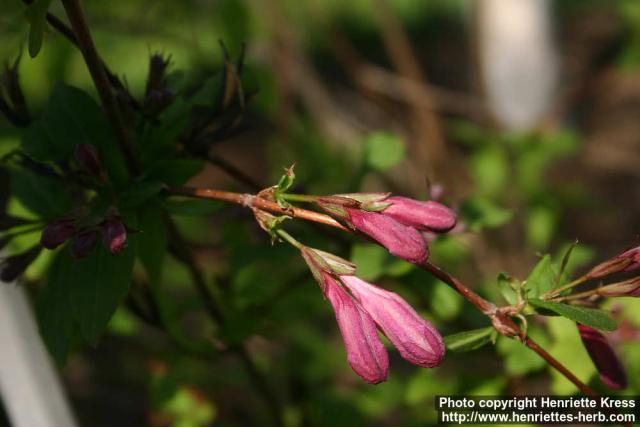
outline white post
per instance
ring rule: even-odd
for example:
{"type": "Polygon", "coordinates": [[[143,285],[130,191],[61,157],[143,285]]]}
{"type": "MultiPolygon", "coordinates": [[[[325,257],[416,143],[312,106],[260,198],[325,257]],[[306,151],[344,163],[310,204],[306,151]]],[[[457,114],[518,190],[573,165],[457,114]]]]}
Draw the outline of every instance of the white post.
{"type": "Polygon", "coordinates": [[[75,427],[76,425],[54,366],[41,339],[31,308],[24,291],[16,285],[0,282],[0,393],[13,427],[75,427]]]}

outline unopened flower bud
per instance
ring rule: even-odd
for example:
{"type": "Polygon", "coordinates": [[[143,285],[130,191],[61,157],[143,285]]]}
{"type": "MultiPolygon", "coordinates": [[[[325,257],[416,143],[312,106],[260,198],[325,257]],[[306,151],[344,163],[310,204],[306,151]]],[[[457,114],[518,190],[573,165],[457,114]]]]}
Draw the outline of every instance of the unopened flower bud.
{"type": "Polygon", "coordinates": [[[37,245],[22,253],[5,258],[0,264],[0,279],[4,282],[11,282],[17,279],[37,257],[42,249],[43,248],[37,245]]]}
{"type": "Polygon", "coordinates": [[[387,351],[378,336],[376,325],[370,314],[352,297],[344,289],[330,274],[322,272],[322,285],[324,294],[333,307],[338,325],[342,336],[350,365],[354,371],[366,381],[373,384],[387,380],[389,364],[387,351]]]}
{"type": "Polygon", "coordinates": [[[346,208],[349,223],[356,229],[362,232],[370,237],[386,248],[393,255],[413,263],[418,263],[424,261],[428,256],[427,244],[416,229],[404,225],[392,218],[383,214],[356,209],[346,208]]]}
{"type": "Polygon", "coordinates": [[[640,269],[640,246],[636,246],[619,254],[612,258],[596,266],[585,275],[591,279],[603,277],[617,272],[630,271],[640,269]]]}
{"type": "Polygon", "coordinates": [[[440,334],[432,324],[419,316],[413,308],[399,295],[368,283],[354,276],[340,276],[342,281],[374,320],[377,325],[397,349],[403,358],[416,365],[427,368],[431,368],[440,364],[445,354],[444,342],[440,334]]]}
{"type": "Polygon", "coordinates": [[[80,259],[84,258],[89,255],[95,246],[98,240],[98,231],[94,230],[90,230],[81,233],[74,237],[71,246],[71,253],[74,259],[80,259]]]}
{"type": "Polygon", "coordinates": [[[452,229],[456,224],[457,219],[456,215],[452,210],[438,202],[430,201],[419,201],[404,197],[395,196],[384,200],[390,205],[381,212],[385,215],[389,216],[401,223],[405,225],[414,227],[420,230],[427,231],[445,232],[452,229]]]}
{"type": "Polygon", "coordinates": [[[627,387],[627,378],[623,366],[605,337],[601,332],[591,327],[580,324],[577,325],[583,343],[587,351],[598,371],[602,382],[607,386],[613,389],[623,389],[627,387]]]}
{"type": "Polygon", "coordinates": [[[47,225],[43,230],[41,235],[40,244],[47,249],[54,249],[68,240],[77,230],[75,223],[72,219],[64,218],[55,221],[47,225]]]}
{"type": "Polygon", "coordinates": [[[127,231],[121,219],[118,215],[109,215],[106,219],[102,226],[105,246],[111,253],[115,255],[126,247],[127,241],[127,231]]]}
{"type": "Polygon", "coordinates": [[[601,296],[608,297],[640,297],[640,277],[634,277],[634,278],[620,282],[604,286],[597,289],[597,294],[601,296]]]}
{"type": "Polygon", "coordinates": [[[356,270],[356,266],[352,263],[340,257],[314,248],[306,247],[301,247],[301,253],[312,273],[318,282],[322,283],[322,273],[325,272],[336,275],[354,274],[356,270]]]}

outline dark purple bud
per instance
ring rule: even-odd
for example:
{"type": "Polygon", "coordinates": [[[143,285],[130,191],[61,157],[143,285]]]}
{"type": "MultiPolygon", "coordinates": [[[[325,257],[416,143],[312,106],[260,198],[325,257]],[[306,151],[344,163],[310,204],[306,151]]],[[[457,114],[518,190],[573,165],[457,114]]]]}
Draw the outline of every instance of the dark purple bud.
{"type": "Polygon", "coordinates": [[[42,248],[43,247],[37,245],[22,253],[5,258],[0,264],[0,279],[4,282],[11,282],[17,279],[38,256],[42,248]]]}
{"type": "Polygon", "coordinates": [[[146,90],[145,89],[145,94],[149,94],[152,90],[163,90],[166,86],[166,71],[171,62],[171,56],[166,57],[158,52],[151,55],[149,63],[149,71],[146,90]]]}
{"type": "Polygon", "coordinates": [[[83,171],[94,177],[102,179],[104,176],[104,172],[101,165],[96,148],[90,144],[80,144],[75,147],[75,158],[78,164],[83,171]]]}
{"type": "Polygon", "coordinates": [[[54,249],[68,240],[76,231],[76,227],[74,221],[70,219],[59,219],[47,225],[43,230],[41,235],[40,244],[47,249],[54,249]]]}
{"type": "Polygon", "coordinates": [[[116,254],[126,247],[127,239],[127,233],[124,225],[119,216],[115,215],[111,215],[104,221],[103,228],[104,244],[112,254],[116,254]]]}
{"type": "Polygon", "coordinates": [[[424,261],[428,256],[427,244],[416,229],[402,224],[390,217],[379,213],[350,208],[346,208],[349,220],[353,227],[369,236],[386,248],[393,255],[413,263],[418,263],[424,261]]]}
{"type": "Polygon", "coordinates": [[[587,351],[598,371],[602,382],[607,386],[613,389],[623,389],[627,387],[627,379],[623,366],[605,337],[602,333],[595,329],[584,325],[578,324],[577,326],[583,343],[587,351]]]}
{"type": "Polygon", "coordinates": [[[89,255],[95,246],[98,240],[98,231],[94,230],[83,232],[74,237],[71,246],[71,253],[74,259],[80,259],[84,258],[89,255]]]}

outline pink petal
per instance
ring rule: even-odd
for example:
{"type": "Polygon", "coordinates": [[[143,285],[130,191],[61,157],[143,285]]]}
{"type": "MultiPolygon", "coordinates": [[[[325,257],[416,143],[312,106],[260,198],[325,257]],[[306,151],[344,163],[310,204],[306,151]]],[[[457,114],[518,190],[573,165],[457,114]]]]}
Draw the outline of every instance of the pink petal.
{"type": "Polygon", "coordinates": [[[410,362],[419,366],[429,368],[439,365],[444,357],[445,349],[441,335],[431,323],[420,317],[412,307],[397,294],[368,283],[354,276],[340,276],[343,282],[371,316],[378,326],[398,350],[402,357],[410,362]]]}
{"type": "Polygon", "coordinates": [[[596,329],[584,325],[578,324],[577,326],[583,343],[593,362],[600,374],[600,378],[604,384],[613,389],[623,389],[627,387],[627,380],[624,368],[604,335],[596,329]]]}
{"type": "Polygon", "coordinates": [[[421,230],[442,232],[450,230],[456,225],[457,217],[454,211],[443,205],[437,202],[431,201],[419,201],[404,197],[394,196],[384,201],[392,204],[383,211],[384,215],[389,216],[401,223],[405,225],[414,227],[421,230]]]}
{"type": "Polygon", "coordinates": [[[353,370],[366,381],[373,384],[387,380],[389,364],[387,351],[377,334],[377,329],[374,321],[361,305],[343,289],[330,274],[323,272],[323,290],[326,297],[332,304],[348,356],[348,361],[353,370]]]}
{"type": "Polygon", "coordinates": [[[411,262],[416,263],[424,261],[428,256],[428,251],[426,243],[418,231],[413,228],[404,225],[390,217],[379,213],[350,208],[346,208],[350,221],[355,228],[371,237],[387,249],[393,255],[411,262]]]}

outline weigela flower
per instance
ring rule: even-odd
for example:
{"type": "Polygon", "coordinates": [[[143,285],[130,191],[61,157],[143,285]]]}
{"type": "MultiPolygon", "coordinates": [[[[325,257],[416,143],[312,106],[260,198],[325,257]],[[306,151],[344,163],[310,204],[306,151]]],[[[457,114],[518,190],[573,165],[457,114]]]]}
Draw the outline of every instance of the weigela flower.
{"type": "Polygon", "coordinates": [[[599,288],[597,294],[606,297],[640,297],[640,277],[634,277],[634,278],[620,282],[612,284],[599,288]]]}
{"type": "Polygon", "coordinates": [[[586,276],[591,279],[603,277],[607,275],[619,272],[636,270],[640,268],[640,246],[635,247],[627,250],[604,262],[598,265],[588,272],[586,276]]]}
{"type": "Polygon", "coordinates": [[[623,389],[627,387],[627,378],[623,366],[605,337],[602,333],[595,329],[581,324],[577,325],[584,346],[597,369],[600,375],[601,381],[607,386],[613,389],[623,389]]]}
{"type": "Polygon", "coordinates": [[[313,248],[303,247],[301,252],[323,292],[332,305],[344,341],[349,363],[354,371],[366,381],[374,384],[386,380],[388,372],[388,359],[386,351],[376,332],[376,328],[386,335],[399,352],[403,358],[416,365],[429,368],[436,366],[442,361],[445,351],[442,337],[432,324],[421,318],[409,304],[397,294],[368,283],[354,276],[355,269],[353,264],[336,256],[313,248]]]}
{"type": "Polygon", "coordinates": [[[455,213],[444,205],[434,201],[423,202],[403,197],[396,196],[390,197],[388,193],[352,193],[318,198],[318,204],[329,213],[340,218],[353,228],[367,235],[389,250],[393,255],[414,263],[419,263],[425,260],[428,256],[427,244],[421,232],[431,232],[440,233],[448,231],[456,225],[457,218],[455,213]]]}

